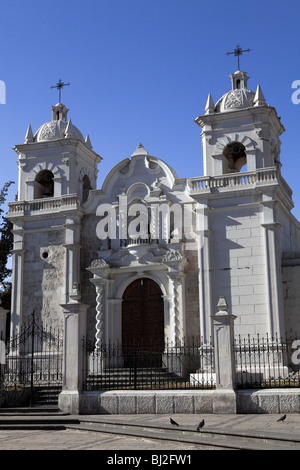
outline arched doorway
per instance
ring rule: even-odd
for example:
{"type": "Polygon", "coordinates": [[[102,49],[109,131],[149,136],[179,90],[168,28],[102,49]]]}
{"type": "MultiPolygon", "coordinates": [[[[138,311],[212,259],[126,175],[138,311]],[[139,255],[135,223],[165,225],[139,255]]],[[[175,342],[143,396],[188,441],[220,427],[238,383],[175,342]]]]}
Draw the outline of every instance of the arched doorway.
{"type": "Polygon", "coordinates": [[[140,278],[130,284],[126,289],[123,295],[122,310],[122,344],[124,356],[124,366],[132,365],[133,360],[139,366],[161,366],[161,354],[164,349],[164,305],[161,290],[157,283],[148,278],[140,278]]]}

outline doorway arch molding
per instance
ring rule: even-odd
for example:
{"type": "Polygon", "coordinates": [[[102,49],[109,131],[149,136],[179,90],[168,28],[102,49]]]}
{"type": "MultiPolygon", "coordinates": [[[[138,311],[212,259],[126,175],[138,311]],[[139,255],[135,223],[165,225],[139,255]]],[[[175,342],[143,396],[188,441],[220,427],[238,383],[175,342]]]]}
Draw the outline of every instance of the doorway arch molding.
{"type": "Polygon", "coordinates": [[[184,271],[185,260],[181,257],[177,259],[164,259],[162,263],[147,267],[129,266],[121,269],[115,266],[108,265],[106,261],[99,259],[93,261],[91,266],[86,269],[93,274],[93,278],[89,280],[95,285],[97,294],[101,290],[101,302],[96,300],[96,310],[99,318],[101,317],[102,332],[101,335],[106,343],[109,341],[115,344],[120,343],[122,336],[122,308],[123,296],[126,289],[131,283],[141,278],[148,278],[157,284],[161,291],[162,295],[164,310],[164,332],[165,340],[175,343],[185,337],[185,321],[184,280],[185,276],[184,271]],[[104,290],[100,287],[104,283],[104,290]]]}
{"type": "Polygon", "coordinates": [[[167,271],[161,272],[162,276],[155,275],[153,272],[144,271],[140,271],[128,276],[128,277],[121,282],[116,291],[115,296],[115,301],[116,315],[119,319],[119,328],[114,330],[114,336],[117,332],[118,337],[113,340],[120,340],[122,337],[122,307],[123,297],[126,290],[129,286],[137,280],[142,279],[149,279],[153,281],[160,288],[162,295],[163,304],[164,312],[164,335],[165,339],[169,337],[170,332],[169,330],[171,306],[172,302],[172,298],[169,294],[169,290],[168,281],[167,271]]]}
{"type": "Polygon", "coordinates": [[[156,283],[160,288],[162,292],[163,297],[168,295],[167,292],[165,284],[162,281],[158,276],[153,275],[153,273],[150,273],[146,271],[141,271],[123,280],[119,286],[116,292],[115,298],[121,300],[123,299],[123,296],[125,291],[130,284],[136,280],[143,278],[147,278],[150,279],[156,283]]]}

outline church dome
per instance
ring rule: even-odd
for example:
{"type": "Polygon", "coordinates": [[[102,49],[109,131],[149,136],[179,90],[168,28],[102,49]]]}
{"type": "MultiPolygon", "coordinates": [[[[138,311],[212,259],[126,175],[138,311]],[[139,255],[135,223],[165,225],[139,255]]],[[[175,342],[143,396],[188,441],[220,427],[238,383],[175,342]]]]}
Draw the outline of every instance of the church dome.
{"type": "Polygon", "coordinates": [[[77,127],[72,124],[71,119],[67,120],[67,114],[68,110],[63,104],[59,103],[55,106],[51,107],[52,111],[52,120],[45,123],[40,127],[34,136],[33,141],[37,142],[48,141],[66,138],[66,137],[73,138],[86,142],[82,134],[77,127]]]}
{"type": "Polygon", "coordinates": [[[64,138],[68,136],[85,142],[85,140],[82,134],[77,127],[72,124],[71,121],[57,120],[52,120],[45,123],[39,128],[34,137],[34,141],[38,142],[45,141],[55,140],[64,138]]]}
{"type": "Polygon", "coordinates": [[[221,112],[251,107],[254,106],[256,93],[252,91],[247,88],[247,83],[248,77],[246,73],[238,70],[234,73],[230,75],[232,82],[232,90],[224,94],[218,101],[215,106],[215,112],[221,112]]]}
{"type": "Polygon", "coordinates": [[[231,90],[222,96],[216,104],[215,112],[219,112],[229,111],[231,110],[252,107],[254,104],[255,92],[247,89],[238,89],[234,90],[231,90]]]}

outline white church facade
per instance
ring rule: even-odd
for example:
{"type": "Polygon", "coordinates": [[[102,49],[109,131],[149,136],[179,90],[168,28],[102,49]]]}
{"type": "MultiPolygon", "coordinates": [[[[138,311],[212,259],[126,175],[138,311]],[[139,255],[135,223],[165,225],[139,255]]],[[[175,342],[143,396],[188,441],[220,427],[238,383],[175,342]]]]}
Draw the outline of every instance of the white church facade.
{"type": "Polygon", "coordinates": [[[96,347],[107,342],[126,344],[151,341],[161,349],[166,341],[176,342],[193,337],[210,343],[212,335],[212,315],[216,312],[219,296],[225,296],[231,313],[236,316],[235,332],[242,335],[300,333],[299,307],[300,255],[300,225],[291,212],[293,206],[292,191],[281,174],[281,165],[289,163],[280,156],[280,136],[285,131],[275,108],[267,104],[259,84],[254,92],[248,89],[246,72],[238,71],[231,75],[231,89],[215,103],[209,94],[204,114],[194,119],[201,132],[204,162],[203,176],[180,178],[169,164],[152,155],[140,143],[131,156],[116,165],[105,178],[101,189],[97,189],[97,176],[102,158],[92,147],[89,136],[84,137],[68,116],[68,110],[61,102],[52,108],[52,118],[34,133],[29,125],[24,143],[13,147],[18,155],[19,183],[18,200],[9,204],[9,218],[13,223],[14,234],[11,325],[11,331],[14,335],[33,310],[45,324],[54,325],[63,331],[67,315],[79,315],[81,327],[96,347]]]}

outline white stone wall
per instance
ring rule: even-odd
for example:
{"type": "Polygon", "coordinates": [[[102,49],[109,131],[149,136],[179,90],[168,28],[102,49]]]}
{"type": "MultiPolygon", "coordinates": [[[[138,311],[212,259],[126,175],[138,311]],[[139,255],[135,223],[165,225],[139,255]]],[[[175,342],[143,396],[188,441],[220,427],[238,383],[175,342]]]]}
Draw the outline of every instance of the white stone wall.
{"type": "Polygon", "coordinates": [[[87,313],[87,335],[89,340],[93,341],[95,337],[95,326],[96,322],[95,318],[96,314],[96,293],[95,286],[89,281],[92,277],[91,273],[87,271],[87,269],[93,260],[98,257],[98,252],[100,249],[100,241],[96,236],[96,232],[97,218],[93,215],[85,215],[82,220],[81,243],[81,260],[80,264],[81,268],[81,301],[89,306],[87,313]]]}
{"type": "Polygon", "coordinates": [[[300,252],[291,252],[285,254],[283,258],[283,265],[282,269],[283,281],[283,292],[285,315],[286,320],[285,325],[287,334],[297,335],[298,339],[300,336],[300,288],[299,290],[300,282],[300,252]]]}
{"type": "Polygon", "coordinates": [[[187,338],[192,338],[196,340],[201,336],[200,328],[199,309],[199,292],[198,269],[198,257],[197,252],[193,250],[194,251],[185,251],[185,255],[188,261],[185,272],[185,288],[186,310],[186,334],[187,338]]]}
{"type": "Polygon", "coordinates": [[[211,218],[212,239],[212,302],[215,306],[220,296],[225,296],[231,312],[238,317],[235,322],[235,331],[238,335],[246,332],[252,334],[268,331],[266,270],[264,236],[264,229],[261,225],[262,216],[259,206],[251,206],[247,208],[229,207],[215,209],[211,218]]]}
{"type": "Polygon", "coordinates": [[[65,249],[62,244],[63,242],[63,234],[61,230],[50,231],[32,232],[25,235],[24,269],[23,306],[23,314],[24,319],[34,311],[36,318],[41,318],[43,322],[55,328],[63,328],[63,317],[60,305],[64,300],[65,278],[65,249]]]}

